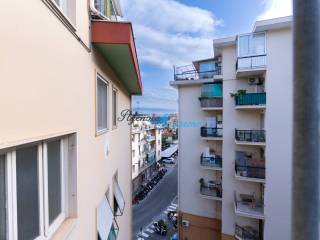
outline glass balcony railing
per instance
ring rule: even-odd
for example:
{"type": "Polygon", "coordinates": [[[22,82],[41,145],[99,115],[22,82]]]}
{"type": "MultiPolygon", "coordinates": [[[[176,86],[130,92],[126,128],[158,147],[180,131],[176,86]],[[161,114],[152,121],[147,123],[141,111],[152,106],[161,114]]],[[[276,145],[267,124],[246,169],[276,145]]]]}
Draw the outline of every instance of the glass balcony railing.
{"type": "Polygon", "coordinates": [[[213,181],[208,181],[206,184],[203,179],[200,179],[200,194],[209,197],[218,198],[222,198],[222,187],[221,183],[217,183],[213,181]]]}
{"type": "Polygon", "coordinates": [[[177,67],[174,68],[174,77],[175,81],[186,80],[192,80],[207,79],[211,79],[215,77],[213,76],[220,75],[221,75],[221,63],[217,63],[219,64],[215,64],[212,68],[206,69],[196,69],[194,65],[189,65],[177,67]]]}
{"type": "Polygon", "coordinates": [[[266,103],[266,93],[245,93],[247,94],[242,94],[235,97],[235,102],[236,106],[254,105],[265,105],[266,103]]]}
{"type": "Polygon", "coordinates": [[[240,70],[252,69],[257,68],[261,68],[266,66],[266,56],[264,53],[263,55],[259,55],[242,57],[238,57],[236,65],[236,69],[239,71],[240,70]]]}
{"type": "Polygon", "coordinates": [[[204,156],[204,154],[201,154],[200,161],[200,165],[204,167],[215,168],[222,168],[222,157],[217,155],[208,157],[204,156]]]}
{"type": "Polygon", "coordinates": [[[265,130],[241,130],[235,129],[235,137],[236,141],[245,142],[253,142],[264,143],[266,139],[265,134],[265,130]]]}
{"type": "Polygon", "coordinates": [[[237,176],[242,177],[260,179],[265,179],[265,167],[252,166],[246,165],[240,165],[236,163],[235,166],[235,171],[237,176]]]}
{"type": "Polygon", "coordinates": [[[220,128],[205,127],[201,127],[201,137],[220,137],[218,138],[222,137],[222,130],[224,129],[220,128]]]}
{"type": "Polygon", "coordinates": [[[239,200],[237,197],[236,192],[234,195],[235,207],[235,211],[237,215],[244,216],[249,218],[260,219],[264,219],[264,205],[262,200],[255,197],[255,194],[239,194],[239,200]]]}

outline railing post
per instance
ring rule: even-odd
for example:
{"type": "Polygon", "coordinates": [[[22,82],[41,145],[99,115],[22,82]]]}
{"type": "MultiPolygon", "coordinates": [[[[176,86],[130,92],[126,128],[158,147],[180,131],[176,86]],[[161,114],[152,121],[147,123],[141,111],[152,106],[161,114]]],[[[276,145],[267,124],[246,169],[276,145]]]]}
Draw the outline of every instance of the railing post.
{"type": "Polygon", "coordinates": [[[320,0],[293,0],[294,24],[294,29],[293,33],[294,39],[294,63],[293,67],[294,75],[294,92],[293,157],[293,185],[292,198],[293,202],[292,207],[292,240],[319,240],[319,219],[320,214],[319,207],[319,189],[320,185],[319,172],[319,133],[320,121],[319,117],[320,103],[319,93],[320,65],[320,0]],[[307,161],[300,161],[305,158],[307,161]]]}

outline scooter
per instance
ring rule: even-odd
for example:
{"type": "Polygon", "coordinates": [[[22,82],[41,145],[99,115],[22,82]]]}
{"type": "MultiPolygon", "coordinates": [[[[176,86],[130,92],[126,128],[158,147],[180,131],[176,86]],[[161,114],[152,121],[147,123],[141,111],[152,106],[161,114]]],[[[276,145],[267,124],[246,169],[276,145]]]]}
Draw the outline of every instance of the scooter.
{"type": "Polygon", "coordinates": [[[154,229],[156,233],[162,236],[166,236],[167,232],[167,227],[163,220],[159,220],[161,221],[155,222],[153,223],[154,229]]]}

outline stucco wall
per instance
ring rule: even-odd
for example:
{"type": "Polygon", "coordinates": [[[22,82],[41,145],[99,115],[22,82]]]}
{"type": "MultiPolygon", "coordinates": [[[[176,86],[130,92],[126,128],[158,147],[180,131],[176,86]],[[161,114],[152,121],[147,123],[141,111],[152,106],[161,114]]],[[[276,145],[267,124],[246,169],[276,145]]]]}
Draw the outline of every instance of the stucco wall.
{"type": "Polygon", "coordinates": [[[290,29],[282,30],[268,32],[267,43],[267,49],[268,53],[267,60],[267,70],[266,81],[267,101],[266,122],[265,120],[267,146],[266,151],[266,181],[265,200],[266,204],[265,209],[266,214],[265,231],[265,240],[282,239],[287,240],[291,239],[291,230],[290,226],[291,220],[291,192],[292,182],[291,178],[292,140],[292,104],[293,100],[292,93],[292,82],[293,78],[292,71],[292,32],[290,29]]]}
{"type": "MultiPolygon", "coordinates": [[[[2,3],[0,11],[1,28],[0,67],[1,96],[0,107],[2,113],[0,123],[0,143],[15,141],[68,130],[76,130],[78,139],[78,216],[75,227],[71,234],[69,239],[97,239],[96,214],[96,209],[109,186],[113,193],[112,178],[118,172],[118,179],[126,201],[124,216],[117,218],[120,228],[119,239],[131,239],[131,176],[131,155],[130,128],[126,122],[120,122],[117,128],[99,136],[95,136],[95,75],[98,70],[109,82],[109,126],[111,130],[111,86],[114,85],[118,90],[118,99],[119,113],[122,109],[131,107],[131,100],[129,95],[97,52],[88,53],[85,49],[48,8],[41,0],[32,0],[28,1],[11,0],[2,3]],[[109,146],[109,156],[105,155],[107,143],[109,146]]],[[[87,1],[77,1],[77,34],[88,44],[90,34],[87,1]]]]}

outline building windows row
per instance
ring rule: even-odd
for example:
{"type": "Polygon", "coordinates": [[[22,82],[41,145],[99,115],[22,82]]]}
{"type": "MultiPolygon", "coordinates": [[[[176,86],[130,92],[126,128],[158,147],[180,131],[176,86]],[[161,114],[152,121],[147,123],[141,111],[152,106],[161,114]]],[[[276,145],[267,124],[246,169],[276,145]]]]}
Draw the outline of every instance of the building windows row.
{"type": "MultiPolygon", "coordinates": [[[[97,132],[98,134],[104,132],[108,130],[108,110],[109,102],[108,100],[109,84],[101,75],[97,74],[96,80],[97,94],[96,98],[97,100],[96,104],[97,126],[97,132]]],[[[118,105],[117,100],[118,102],[117,90],[114,88],[112,88],[112,125],[114,129],[117,125],[117,113],[118,105]]]]}
{"type": "Polygon", "coordinates": [[[70,144],[73,146],[74,137],[65,137],[56,139],[44,141],[17,147],[13,150],[1,153],[0,158],[0,239],[49,239],[66,218],[74,215],[76,210],[76,159],[69,157],[70,153],[76,150],[69,148],[70,144]],[[69,208],[70,205],[74,206],[69,208]]]}

